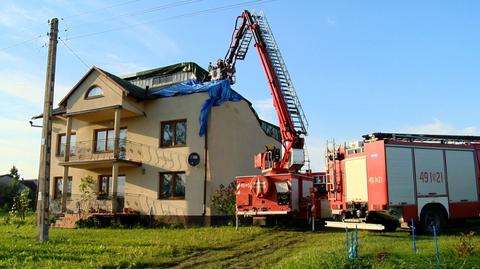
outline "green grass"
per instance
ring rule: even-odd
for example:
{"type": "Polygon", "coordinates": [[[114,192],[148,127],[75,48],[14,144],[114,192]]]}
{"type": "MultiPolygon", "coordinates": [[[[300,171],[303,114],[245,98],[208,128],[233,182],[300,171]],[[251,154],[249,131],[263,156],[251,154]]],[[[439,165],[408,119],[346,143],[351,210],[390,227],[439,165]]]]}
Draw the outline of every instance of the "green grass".
{"type": "MultiPolygon", "coordinates": [[[[423,236],[418,238],[418,254],[412,254],[411,237],[407,232],[385,233],[359,232],[359,258],[353,262],[345,260],[345,250],[344,233],[340,231],[330,231],[312,232],[278,229],[269,229],[254,227],[241,227],[240,232],[230,227],[175,229],[50,229],[50,242],[42,244],[36,241],[36,230],[33,224],[33,218],[30,218],[29,223],[18,228],[13,224],[4,224],[0,218],[0,268],[160,268],[176,267],[183,268],[320,268],[435,268],[434,243],[431,237],[423,236]]],[[[465,257],[458,256],[453,246],[460,240],[457,235],[444,235],[439,238],[441,268],[480,268],[480,240],[478,236],[473,237],[475,249],[473,253],[465,257]]]]}

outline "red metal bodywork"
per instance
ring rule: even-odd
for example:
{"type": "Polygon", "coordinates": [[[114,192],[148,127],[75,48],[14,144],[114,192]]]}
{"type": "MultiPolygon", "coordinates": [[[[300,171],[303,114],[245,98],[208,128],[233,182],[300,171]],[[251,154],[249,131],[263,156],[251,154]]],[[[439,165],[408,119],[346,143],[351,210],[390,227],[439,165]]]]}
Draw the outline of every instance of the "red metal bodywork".
{"type": "MultiPolygon", "coordinates": [[[[386,154],[386,146],[391,145],[407,147],[438,149],[443,149],[474,150],[475,154],[477,187],[478,199],[480,199],[480,144],[476,143],[468,144],[450,144],[434,143],[379,140],[365,143],[361,152],[356,152],[351,154],[347,154],[344,145],[337,149],[336,155],[338,158],[334,162],[331,157],[327,163],[328,186],[332,186],[337,184],[337,199],[334,198],[334,188],[328,188],[331,207],[335,214],[339,214],[346,211],[349,205],[349,201],[346,201],[345,192],[349,187],[346,183],[345,176],[345,160],[351,158],[366,157],[367,182],[368,200],[368,211],[387,211],[391,209],[388,194],[388,184],[386,154]],[[335,166],[335,176],[332,172],[335,166]]],[[[449,219],[480,217],[480,200],[475,201],[448,203],[449,219]]],[[[417,221],[420,218],[417,204],[395,205],[395,207],[401,209],[402,217],[405,221],[413,220],[417,221]]],[[[414,184],[415,196],[415,202],[418,198],[416,185],[415,181],[407,184],[414,184]]],[[[446,184],[447,188],[448,194],[448,184],[446,184]]]]}
{"type": "Polygon", "coordinates": [[[367,175],[368,204],[368,210],[382,210],[387,209],[388,205],[388,192],[387,183],[388,185],[386,170],[385,148],[384,141],[382,140],[371,143],[366,143],[364,150],[364,154],[366,155],[367,175]]]}
{"type": "Polygon", "coordinates": [[[310,190],[310,186],[313,186],[313,176],[309,175],[301,174],[286,173],[286,174],[263,175],[247,176],[240,176],[236,178],[237,186],[236,196],[237,214],[247,216],[279,216],[292,214],[300,218],[305,218],[309,202],[310,190]],[[283,183],[287,188],[288,192],[280,192],[280,189],[275,185],[283,183]],[[279,196],[288,194],[288,198],[279,196]],[[279,203],[280,200],[287,201],[284,203],[279,203]],[[264,187],[266,183],[269,187],[264,187]],[[259,192],[259,188],[264,190],[259,192]],[[308,188],[304,187],[308,185],[308,188]]]}

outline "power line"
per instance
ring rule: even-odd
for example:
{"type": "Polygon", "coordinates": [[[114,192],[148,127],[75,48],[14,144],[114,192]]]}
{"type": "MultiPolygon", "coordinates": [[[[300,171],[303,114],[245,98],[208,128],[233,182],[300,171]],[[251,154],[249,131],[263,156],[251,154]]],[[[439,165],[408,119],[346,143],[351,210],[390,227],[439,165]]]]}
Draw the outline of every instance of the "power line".
{"type": "Polygon", "coordinates": [[[89,14],[94,13],[101,10],[111,9],[111,8],[120,6],[129,4],[135,2],[142,1],[140,0],[128,0],[130,1],[126,1],[115,4],[105,7],[103,7],[85,12],[80,13],[63,19],[70,19],[78,17],[82,17],[89,14]]]}
{"type": "MultiPolygon", "coordinates": [[[[68,45],[64,40],[59,37],[60,38],[58,38],[65,47],[87,68],[87,70],[90,70],[91,66],[89,65],[69,46],[68,45]]],[[[103,76],[98,76],[99,79],[114,93],[123,98],[123,96],[110,86],[109,82],[107,82],[101,77],[103,76]]],[[[133,103],[129,103],[143,113],[145,114],[144,110],[133,103]]]]}
{"type": "MultiPolygon", "coordinates": [[[[130,3],[135,2],[142,1],[140,0],[128,0],[130,1],[126,1],[115,4],[109,6],[103,7],[96,9],[83,12],[67,17],[63,17],[59,18],[61,20],[70,19],[84,16],[102,10],[110,9],[114,7],[125,5],[130,3]]],[[[37,27],[38,26],[30,26],[32,27],[27,27],[20,29],[17,30],[17,33],[22,33],[26,31],[31,30],[37,27]]]]}
{"type": "Polygon", "coordinates": [[[67,28],[73,28],[86,25],[95,24],[102,22],[105,22],[115,20],[124,17],[130,17],[138,15],[150,13],[168,9],[190,4],[203,1],[204,0],[181,0],[183,1],[178,1],[158,6],[133,12],[125,13],[114,16],[96,21],[77,24],[72,25],[67,28]]]}
{"type": "Polygon", "coordinates": [[[69,38],[66,40],[72,40],[102,34],[115,31],[118,31],[147,24],[154,22],[160,22],[172,20],[180,18],[191,17],[220,11],[232,9],[247,5],[257,5],[263,3],[273,2],[279,0],[250,0],[252,1],[247,1],[239,3],[221,6],[207,9],[178,15],[165,18],[155,19],[142,22],[114,28],[107,29],[102,31],[77,35],[69,38]]]}
{"type": "Polygon", "coordinates": [[[59,37],[59,39],[70,52],[82,63],[84,64],[87,69],[90,69],[91,67],[69,46],[66,43],[63,39],[59,37]]]}
{"type": "Polygon", "coordinates": [[[37,36],[33,38],[19,42],[20,43],[16,43],[2,48],[0,48],[0,51],[4,51],[9,49],[14,48],[19,46],[36,40],[43,37],[45,35],[41,35],[37,36]]]}

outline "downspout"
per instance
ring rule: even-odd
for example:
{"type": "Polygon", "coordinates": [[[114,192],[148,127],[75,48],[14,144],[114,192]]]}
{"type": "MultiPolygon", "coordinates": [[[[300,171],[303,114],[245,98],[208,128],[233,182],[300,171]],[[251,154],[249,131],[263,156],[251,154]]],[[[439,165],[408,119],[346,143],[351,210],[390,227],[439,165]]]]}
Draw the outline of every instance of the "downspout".
{"type": "Polygon", "coordinates": [[[206,215],[206,202],[207,194],[206,196],[207,186],[207,176],[208,170],[207,172],[208,164],[208,126],[207,126],[205,131],[204,146],[204,175],[203,194],[203,211],[202,216],[205,217],[206,215]]]}

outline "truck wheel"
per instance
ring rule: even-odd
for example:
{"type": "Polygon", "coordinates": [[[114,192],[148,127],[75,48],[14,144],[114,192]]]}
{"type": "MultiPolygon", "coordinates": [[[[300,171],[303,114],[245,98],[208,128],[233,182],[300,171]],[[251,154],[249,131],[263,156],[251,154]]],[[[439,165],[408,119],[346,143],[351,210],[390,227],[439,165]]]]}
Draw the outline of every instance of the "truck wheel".
{"type": "Polygon", "coordinates": [[[385,228],[385,232],[395,232],[398,226],[398,222],[394,221],[387,221],[384,223],[383,224],[385,228]]]}
{"type": "Polygon", "coordinates": [[[445,231],[446,227],[446,223],[447,223],[445,214],[440,206],[434,205],[429,205],[431,206],[427,206],[422,210],[420,218],[421,225],[422,231],[429,234],[433,234],[433,227],[434,225],[437,229],[437,234],[445,231]]]}
{"type": "Polygon", "coordinates": [[[265,227],[269,227],[270,228],[275,226],[276,224],[276,219],[273,217],[271,217],[267,216],[265,222],[265,227]]]}
{"type": "Polygon", "coordinates": [[[343,222],[345,221],[346,217],[344,213],[340,214],[334,214],[332,217],[334,221],[343,222]]]}

